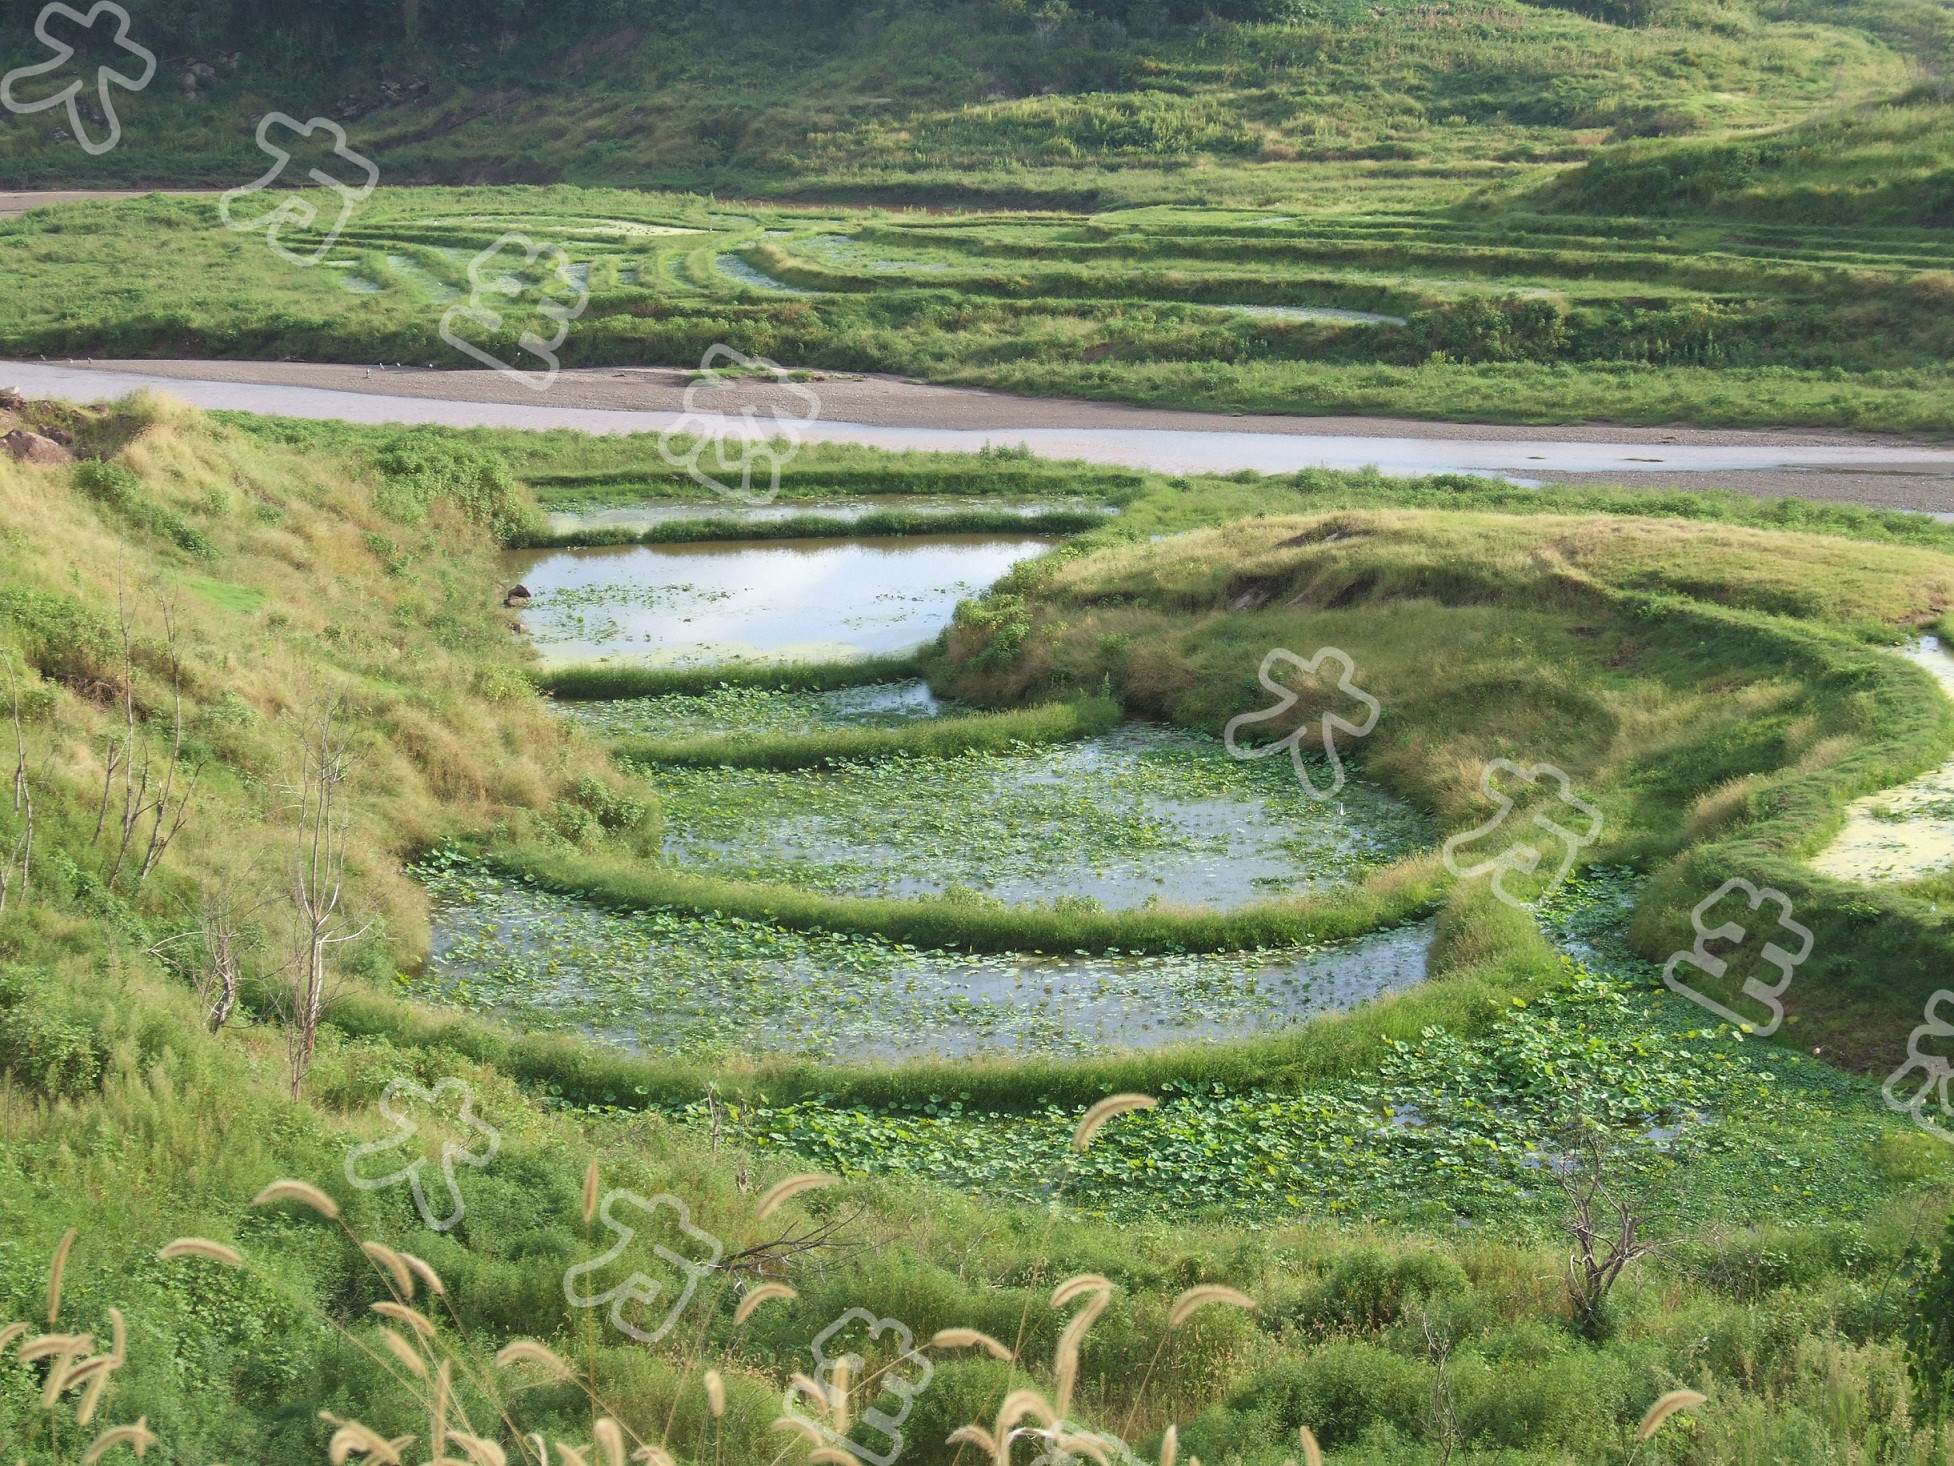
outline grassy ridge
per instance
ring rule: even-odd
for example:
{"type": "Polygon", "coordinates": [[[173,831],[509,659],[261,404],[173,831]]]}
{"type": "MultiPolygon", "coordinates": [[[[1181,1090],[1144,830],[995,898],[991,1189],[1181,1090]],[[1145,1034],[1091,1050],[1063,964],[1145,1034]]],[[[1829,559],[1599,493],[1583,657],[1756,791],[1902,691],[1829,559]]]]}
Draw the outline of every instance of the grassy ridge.
{"type": "Polygon", "coordinates": [[[728,516],[687,518],[639,528],[602,525],[525,533],[512,542],[513,548],[544,548],[829,538],[895,538],[922,535],[993,533],[1033,535],[1070,535],[1092,528],[1104,521],[1104,514],[1090,511],[1044,510],[1029,514],[975,509],[943,513],[879,512],[852,518],[808,512],[777,520],[759,521],[728,516]]]}
{"type": "MultiPolygon", "coordinates": [[[[221,227],[206,200],[148,199],[28,214],[0,226],[0,259],[23,285],[0,309],[0,346],[17,355],[281,354],[304,358],[461,363],[438,334],[449,292],[467,290],[466,257],[495,243],[503,219],[524,218],[586,268],[593,293],[559,354],[567,365],[695,364],[716,342],[800,367],[1224,411],[1401,412],[1424,417],[1824,424],[1918,431],[1946,430],[1954,338],[1944,306],[1947,253],[1931,232],[1895,229],[1870,240],[1853,231],[1790,224],[1733,239],[1728,225],[1688,222],[1655,228],[1569,214],[1334,213],[1274,199],[1255,212],[1179,207],[1066,219],[990,213],[925,219],[865,209],[819,218],[772,205],[730,215],[691,198],[596,190],[405,190],[380,192],[341,239],[345,271],[291,272],[253,240],[221,227]],[[837,288],[790,296],[735,281],[712,261],[762,246],[783,273],[809,279],[854,259],[837,288]],[[114,287],[139,288],[164,306],[144,316],[121,309],[114,287]],[[660,262],[704,253],[704,280],[684,284],[660,262]],[[222,300],[195,290],[213,272],[234,283],[222,300]],[[624,233],[631,228],[696,230],[706,236],[624,233]],[[1396,321],[1350,319],[1348,311],[1384,311],[1396,321]]],[[[594,452],[543,491],[566,502],[687,481],[639,444],[594,452]]],[[[511,318],[493,346],[516,354],[526,319],[511,318]]],[[[789,474],[814,485],[815,469],[794,464],[789,474]]]]}
{"type": "Polygon", "coordinates": [[[638,764],[783,769],[807,768],[844,761],[891,757],[944,758],[979,752],[1001,752],[1014,747],[1083,739],[1111,730],[1123,717],[1118,705],[1110,699],[1084,699],[1076,702],[998,712],[917,720],[897,728],[838,728],[805,733],[739,737],[707,736],[678,739],[627,737],[609,741],[613,754],[638,764]]]}
{"type": "Polygon", "coordinates": [[[1416,919],[1436,909],[1448,880],[1430,858],[1401,862],[1354,888],[1223,911],[1161,907],[1110,911],[1039,907],[1000,907],[942,897],[891,899],[832,896],[791,887],[740,881],[540,849],[487,847],[481,857],[500,872],[552,891],[618,911],[694,910],[734,916],[795,928],[871,934],[922,948],[979,952],[1229,952],[1339,940],[1416,919]]]}
{"type": "Polygon", "coordinates": [[[539,691],[568,700],[619,700],[699,692],[722,686],[766,688],[787,691],[820,691],[910,679],[922,674],[923,660],[918,654],[896,654],[848,660],[797,663],[775,662],[732,663],[696,668],[676,668],[584,663],[532,670],[530,677],[539,691]]]}

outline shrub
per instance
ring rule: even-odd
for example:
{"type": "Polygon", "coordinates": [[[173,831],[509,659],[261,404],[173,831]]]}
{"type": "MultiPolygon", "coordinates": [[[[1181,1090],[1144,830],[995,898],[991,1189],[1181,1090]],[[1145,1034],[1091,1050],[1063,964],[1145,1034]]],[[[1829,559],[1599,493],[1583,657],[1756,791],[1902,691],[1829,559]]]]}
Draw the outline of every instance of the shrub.
{"type": "Polygon", "coordinates": [[[185,551],[202,559],[216,559],[218,551],[208,538],[181,517],[149,497],[136,475],[123,465],[100,461],[84,461],[76,467],[74,483],[82,492],[132,526],[172,542],[185,551]]]}
{"type": "Polygon", "coordinates": [[[1371,1343],[1332,1343],[1305,1360],[1285,1360],[1257,1375],[1221,1407],[1200,1416],[1186,1431],[1182,1449],[1205,1459],[1222,1459],[1248,1442],[1294,1443],[1298,1427],[1307,1425],[1326,1448],[1353,1444],[1380,1423],[1413,1435],[1421,1433],[1432,1392],[1425,1366],[1371,1343]]]}
{"type": "Polygon", "coordinates": [[[383,481],[374,501],[383,512],[405,524],[421,524],[435,503],[449,502],[471,521],[489,530],[500,541],[514,540],[532,528],[533,513],[516,484],[506,461],[494,451],[430,434],[414,434],[379,455],[377,462],[383,481]]]}
{"type": "Polygon", "coordinates": [[[1396,1323],[1408,1303],[1421,1299],[1462,1296],[1470,1292],[1470,1283],[1462,1268],[1448,1256],[1429,1248],[1395,1252],[1376,1246],[1363,1246],[1340,1257],[1316,1289],[1299,1304],[1294,1316],[1297,1323],[1324,1331],[1346,1330],[1375,1331],[1396,1323]]]}
{"type": "Polygon", "coordinates": [[[19,969],[0,972],[0,1072],[51,1097],[72,1097],[94,1090],[100,1082],[105,1059],[93,1030],[61,1011],[48,998],[45,979],[19,969]]]}
{"type": "Polygon", "coordinates": [[[1944,1402],[1954,1395],[1954,1217],[1950,1217],[1947,1229],[1934,1260],[1919,1286],[1910,1340],[1917,1373],[1929,1399],[1944,1402]]]}

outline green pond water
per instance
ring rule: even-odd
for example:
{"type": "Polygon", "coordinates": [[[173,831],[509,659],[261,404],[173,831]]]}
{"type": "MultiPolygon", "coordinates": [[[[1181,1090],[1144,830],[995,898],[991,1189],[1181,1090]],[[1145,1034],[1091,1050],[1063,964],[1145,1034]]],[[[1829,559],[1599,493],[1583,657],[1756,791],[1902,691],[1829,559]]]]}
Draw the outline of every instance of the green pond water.
{"type": "Polygon", "coordinates": [[[428,970],[407,984],[411,996],[495,1015],[527,1030],[576,1032],[641,1052],[704,1055],[775,1052],[845,1060],[889,1060],[993,1054],[1081,1055],[1108,1049],[1231,1038],[1284,1027],[1424,980],[1430,925],[1405,927],[1347,942],[1240,954],[1152,956],[1049,954],[983,956],[923,950],[870,937],[788,930],[746,920],[673,912],[617,913],[532,888],[461,861],[436,861],[420,871],[435,902],[435,942],[428,970]]]}
{"type": "Polygon", "coordinates": [[[903,896],[957,892],[1011,904],[1089,901],[1111,910],[1149,905],[1230,906],[1344,884],[1431,843],[1431,831],[1413,811],[1377,787],[1352,779],[1336,802],[1311,799],[1284,763],[1232,759],[1217,740],[1175,728],[1132,722],[1106,735],[1074,743],[946,759],[897,758],[807,770],[658,769],[652,776],[665,801],[667,860],[676,867],[858,896],[903,896]]]}

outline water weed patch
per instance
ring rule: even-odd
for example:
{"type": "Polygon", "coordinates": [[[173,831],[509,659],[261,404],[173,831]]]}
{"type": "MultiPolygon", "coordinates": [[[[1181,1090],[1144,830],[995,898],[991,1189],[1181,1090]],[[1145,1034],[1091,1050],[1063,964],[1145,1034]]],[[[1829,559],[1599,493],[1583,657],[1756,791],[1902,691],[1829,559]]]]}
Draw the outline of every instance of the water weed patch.
{"type": "Polygon", "coordinates": [[[1131,725],[1076,745],[938,760],[898,759],[795,772],[665,770],[658,775],[668,814],[667,860],[680,867],[854,895],[967,894],[976,901],[1086,901],[1112,909],[1157,904],[1222,906],[1352,882],[1428,844],[1429,828],[1414,812],[1372,785],[1351,784],[1338,804],[1310,800],[1288,770],[1232,761],[1215,740],[1168,728],[1131,725]]]}
{"type": "Polygon", "coordinates": [[[967,954],[925,950],[868,936],[794,931],[744,919],[680,912],[611,913],[510,880],[462,861],[441,860],[418,868],[436,905],[434,953],[426,971],[403,989],[417,998],[499,1017],[533,1032],[573,1031],[644,1053],[705,1058],[768,1053],[845,1060],[1073,1055],[1185,1041],[1237,1038],[1276,1030],[1423,980],[1429,927],[1411,926],[1341,945],[1178,956],[967,954]]]}

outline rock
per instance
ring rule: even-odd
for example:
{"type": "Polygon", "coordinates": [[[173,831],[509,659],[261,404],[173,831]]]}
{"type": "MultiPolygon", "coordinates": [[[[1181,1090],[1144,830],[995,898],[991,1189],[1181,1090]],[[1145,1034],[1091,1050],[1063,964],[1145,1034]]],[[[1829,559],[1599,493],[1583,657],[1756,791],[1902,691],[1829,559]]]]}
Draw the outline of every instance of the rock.
{"type": "Polygon", "coordinates": [[[26,429],[17,428],[0,437],[0,442],[14,461],[45,465],[68,464],[74,462],[74,454],[52,439],[26,429]]]}

